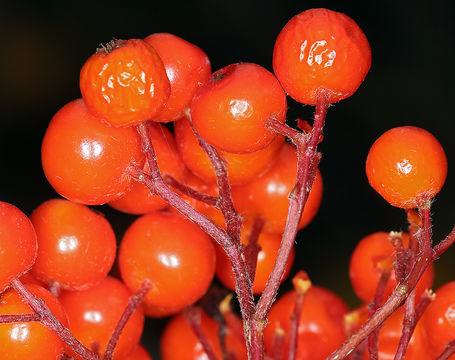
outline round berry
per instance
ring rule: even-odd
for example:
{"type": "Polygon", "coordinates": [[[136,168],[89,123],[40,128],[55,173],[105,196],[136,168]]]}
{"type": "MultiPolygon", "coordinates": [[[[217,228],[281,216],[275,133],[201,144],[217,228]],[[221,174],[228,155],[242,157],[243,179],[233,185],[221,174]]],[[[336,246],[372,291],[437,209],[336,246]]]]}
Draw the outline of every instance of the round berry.
{"type": "Polygon", "coordinates": [[[215,271],[215,251],[211,240],[199,227],[182,216],[174,213],[154,212],[138,218],[127,230],[121,242],[118,258],[121,275],[125,283],[132,291],[136,291],[145,279],[151,280],[152,288],[145,297],[144,302],[154,306],[169,308],[182,307],[194,303],[206,292],[213,278],[215,271]]]}
{"type": "Polygon", "coordinates": [[[371,51],[366,36],[354,21],[344,14],[321,8],[307,10],[293,17],[285,26],[280,33],[276,41],[273,54],[273,67],[276,75],[286,92],[294,99],[304,104],[316,105],[318,94],[321,90],[329,93],[331,103],[339,101],[352,95],[360,85],[367,73],[371,65],[371,51]]]}
{"type": "Polygon", "coordinates": [[[10,285],[11,281],[19,277],[30,269],[34,263],[37,256],[37,238],[34,227],[28,217],[20,210],[16,207],[8,203],[0,201],[0,294],[10,285]]]}
{"type": "Polygon", "coordinates": [[[99,117],[111,124],[117,126],[128,126],[136,124],[152,119],[164,106],[169,98],[170,86],[163,63],[154,49],[143,40],[135,39],[125,40],[114,40],[98,49],[86,62],[82,68],[80,75],[80,88],[82,97],[91,111],[99,117]]]}
{"type": "Polygon", "coordinates": [[[201,84],[208,80],[211,74],[211,67],[210,62],[206,54],[198,47],[177,36],[167,33],[155,33],[143,39],[154,48],[157,52],[164,64],[171,88],[170,95],[165,107],[154,119],[154,121],[167,122],[176,120],[181,116],[183,111],[189,107],[192,99],[196,91],[201,84]]]}
{"type": "Polygon", "coordinates": [[[198,133],[209,143],[219,149],[234,153],[244,153],[257,151],[270,144],[277,134],[267,128],[266,122],[271,116],[284,124],[287,107],[286,102],[286,95],[274,75],[259,65],[248,63],[236,63],[223,68],[214,73],[208,81],[201,85],[193,98],[191,106],[191,112],[193,124],[198,133]]]}
{"type": "Polygon", "coordinates": [[[45,175],[52,186],[62,196],[72,201],[89,205],[100,205],[119,197],[125,193],[131,182],[127,172],[129,166],[135,165],[142,167],[145,161],[139,137],[134,128],[116,128],[101,121],[90,113],[81,98],[63,106],[51,120],[42,143],[42,164],[45,175]]]}
{"type": "Polygon", "coordinates": [[[369,151],[366,162],[366,172],[370,185],[391,205],[402,208],[415,208],[419,199],[427,198],[431,199],[439,192],[445,181],[447,173],[447,160],[443,148],[434,136],[425,130],[417,127],[404,126],[391,129],[386,132],[377,139],[369,151]]]}
{"type": "Polygon", "coordinates": [[[38,257],[32,269],[33,276],[47,283],[58,282],[63,288],[72,289],[81,289],[90,287],[103,279],[111,269],[116,255],[116,241],[114,232],[110,224],[104,217],[85,206],[61,199],[53,199],[45,202],[35,209],[30,218],[36,230],[38,238],[38,257]]]}

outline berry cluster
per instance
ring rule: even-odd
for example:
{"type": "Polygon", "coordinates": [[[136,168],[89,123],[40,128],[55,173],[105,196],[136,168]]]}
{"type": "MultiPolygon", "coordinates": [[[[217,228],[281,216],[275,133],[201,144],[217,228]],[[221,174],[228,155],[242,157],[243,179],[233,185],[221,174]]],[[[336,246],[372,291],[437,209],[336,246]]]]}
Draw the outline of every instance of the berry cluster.
{"type": "Polygon", "coordinates": [[[289,275],[294,258],[294,241],[297,231],[305,227],[317,213],[324,188],[318,165],[321,155],[318,151],[328,106],[354,94],[372,65],[368,40],[355,22],[346,15],[322,8],[304,11],[290,20],[278,36],[273,53],[273,73],[254,63],[235,63],[213,72],[207,55],[196,46],[172,34],[156,33],[143,39],[115,40],[100,46],[82,67],[80,78],[81,97],[63,106],[52,118],[42,143],[42,166],[49,183],[65,199],[51,199],[38,206],[29,218],[13,205],[0,201],[0,359],[26,359],[145,360],[151,358],[139,343],[145,319],[172,316],[161,337],[162,360],[227,359],[297,359],[301,360],[346,359],[448,359],[455,351],[455,285],[450,282],[432,294],[433,263],[455,240],[455,228],[440,244],[432,245],[430,204],[446,180],[447,159],[439,142],[426,130],[409,126],[390,129],[373,144],[365,164],[369,184],[391,205],[405,209],[410,232],[377,232],[362,239],[353,253],[349,272],[353,288],[364,305],[351,312],[340,297],[325,288],[313,285],[303,270],[293,277],[294,290],[283,294],[275,301],[280,284],[289,275]],[[87,206],[104,204],[137,217],[118,242],[107,218],[87,206]],[[286,125],[287,95],[301,103],[316,106],[313,126],[298,119],[296,128],[286,125]],[[236,293],[241,317],[231,308],[231,290],[236,293]],[[225,289],[212,285],[215,276],[225,289]]]}

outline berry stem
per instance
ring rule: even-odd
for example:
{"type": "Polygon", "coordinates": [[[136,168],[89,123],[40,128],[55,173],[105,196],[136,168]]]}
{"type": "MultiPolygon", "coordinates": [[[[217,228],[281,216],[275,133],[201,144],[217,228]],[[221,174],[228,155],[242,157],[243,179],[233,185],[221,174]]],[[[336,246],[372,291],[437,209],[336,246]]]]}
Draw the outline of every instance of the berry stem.
{"type": "Polygon", "coordinates": [[[327,360],[340,360],[345,358],[372,332],[379,326],[399,307],[404,303],[411,292],[415,287],[418,281],[426,269],[433,261],[433,250],[431,246],[431,228],[430,205],[430,200],[425,199],[419,203],[419,211],[421,215],[423,224],[419,241],[420,246],[419,253],[406,277],[400,282],[392,294],[382,307],[378,309],[374,315],[354,334],[339,348],[328,357],[327,360]]]}
{"type": "Polygon", "coordinates": [[[251,279],[254,279],[256,270],[257,264],[258,253],[260,252],[261,248],[258,244],[258,239],[264,225],[264,220],[258,217],[254,219],[254,223],[248,238],[248,243],[243,249],[243,251],[245,258],[246,265],[251,279]]]}
{"type": "Polygon", "coordinates": [[[447,343],[445,350],[435,359],[438,360],[446,360],[450,358],[455,352],[455,339],[447,343]]]}
{"type": "Polygon", "coordinates": [[[59,338],[71,347],[73,351],[86,360],[99,360],[98,356],[87,348],[75,338],[67,328],[63,325],[60,322],[49,309],[43,301],[35,296],[24,286],[20,280],[14,279],[11,284],[14,289],[36,313],[40,315],[40,322],[47,327],[56,333],[59,338]]]}
{"type": "Polygon", "coordinates": [[[166,183],[179,192],[184,194],[194,199],[205,203],[210,206],[217,207],[218,201],[218,197],[208,195],[200,192],[180,182],[174,178],[168,175],[167,174],[164,178],[166,183]]]}
{"type": "Polygon", "coordinates": [[[111,360],[113,357],[115,349],[121,334],[129,319],[138,307],[142,302],[144,298],[152,286],[151,282],[147,278],[141,285],[137,292],[131,296],[129,301],[116,326],[111,336],[107,345],[106,350],[103,357],[103,360],[111,360]]]}
{"type": "Polygon", "coordinates": [[[17,314],[11,315],[0,315],[0,323],[7,323],[24,322],[39,321],[41,320],[41,316],[39,314],[35,313],[30,313],[32,314],[21,314],[15,315],[17,314]]]}
{"type": "Polygon", "coordinates": [[[434,247],[434,256],[433,254],[434,260],[435,260],[441,256],[455,241],[455,225],[452,230],[446,238],[439,243],[434,247]]]}
{"type": "Polygon", "coordinates": [[[252,283],[247,270],[246,264],[242,255],[241,250],[240,242],[236,242],[228,233],[216,225],[189,205],[165,183],[159,171],[153,146],[148,135],[148,130],[149,122],[137,124],[136,128],[140,136],[142,144],[142,149],[147,159],[150,170],[150,174],[146,174],[139,169],[133,168],[130,169],[130,176],[137,181],[142,183],[148,187],[152,193],[156,194],[166,201],[188,219],[196,223],[224,249],[232,265],[235,279],[236,289],[236,293],[239,301],[241,313],[245,323],[244,331],[248,349],[250,348],[251,340],[249,323],[254,312],[254,299],[252,289],[252,283]]]}
{"type": "Polygon", "coordinates": [[[197,338],[199,342],[202,346],[209,360],[218,360],[213,350],[213,349],[203,331],[201,327],[201,316],[200,311],[202,310],[193,306],[189,306],[184,309],[182,313],[185,319],[192,329],[197,338]]]}

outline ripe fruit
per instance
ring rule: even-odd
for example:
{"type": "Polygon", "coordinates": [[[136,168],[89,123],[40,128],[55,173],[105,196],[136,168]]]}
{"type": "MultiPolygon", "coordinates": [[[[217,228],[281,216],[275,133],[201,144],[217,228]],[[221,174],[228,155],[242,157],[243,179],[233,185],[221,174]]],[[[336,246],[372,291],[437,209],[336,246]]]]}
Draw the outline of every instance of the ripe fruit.
{"type": "Polygon", "coordinates": [[[20,210],[14,206],[8,203],[0,201],[0,294],[10,285],[11,281],[19,277],[28,271],[34,263],[37,255],[37,239],[34,227],[28,217],[20,210]]]}
{"type": "MultiPolygon", "coordinates": [[[[170,320],[162,334],[160,346],[162,358],[164,360],[198,360],[207,358],[206,354],[190,326],[182,315],[178,315],[170,320]]],[[[222,359],[221,347],[219,337],[219,326],[217,322],[201,311],[200,325],[201,329],[206,337],[218,359],[222,359]]],[[[234,358],[238,360],[246,360],[247,357],[245,344],[237,337],[228,326],[225,339],[227,352],[234,354],[234,358]]],[[[240,318],[236,320],[240,323],[240,318]]]]}
{"type": "MultiPolygon", "coordinates": [[[[366,303],[370,303],[374,298],[376,293],[376,289],[384,266],[392,267],[392,271],[388,280],[384,295],[384,301],[388,298],[397,285],[396,275],[393,269],[393,263],[396,259],[393,245],[389,240],[389,233],[385,232],[376,232],[361,239],[352,253],[349,270],[350,279],[354,290],[358,297],[366,303]]],[[[417,284],[416,289],[416,298],[419,299],[424,291],[432,287],[434,276],[434,268],[432,263],[424,273],[422,277],[417,284]]],[[[403,236],[403,244],[406,249],[409,242],[409,235],[404,233],[403,236]]]]}
{"type": "MultiPolygon", "coordinates": [[[[347,307],[341,299],[330,291],[320,287],[312,286],[305,296],[301,315],[298,328],[298,335],[297,360],[316,360],[325,359],[333,351],[345,341],[344,316],[348,311],[347,307]]],[[[273,354],[273,349],[274,337],[277,330],[281,329],[285,332],[284,351],[284,359],[288,357],[286,356],[288,347],[290,320],[292,315],[295,301],[295,291],[291,291],[281,296],[274,304],[269,312],[268,323],[264,331],[264,341],[266,350],[269,355],[273,354]]]]}
{"type": "MultiPolygon", "coordinates": [[[[289,200],[288,196],[294,187],[297,169],[297,158],[295,146],[285,143],[278,154],[275,164],[264,174],[260,177],[248,183],[238,186],[232,188],[232,197],[236,210],[247,219],[253,217],[258,216],[265,219],[264,231],[280,234],[282,234],[286,223],[289,200]]],[[[318,211],[322,196],[322,180],[320,172],[318,171],[311,191],[301,217],[299,224],[299,230],[307,225],[313,218],[318,211]]]]}
{"type": "MultiPolygon", "coordinates": [[[[153,145],[155,152],[159,169],[163,177],[167,175],[171,176],[180,181],[184,180],[187,172],[184,164],[179,154],[174,137],[170,131],[162,125],[150,123],[148,127],[149,131],[149,137],[153,145]]],[[[143,214],[163,209],[167,207],[168,203],[162,199],[157,195],[152,195],[149,189],[141,183],[135,182],[128,190],[126,194],[119,198],[110,202],[109,205],[118,210],[132,214],[143,214]]],[[[149,167],[147,161],[144,166],[144,172],[149,173],[149,167]]]]}
{"type": "MultiPolygon", "coordinates": [[[[92,350],[98,351],[100,355],[104,354],[108,342],[118,322],[132,295],[124,284],[120,281],[112,277],[107,277],[98,284],[86,290],[72,291],[66,291],[62,292],[59,298],[68,316],[69,322],[69,329],[73,335],[87,347],[92,350]]],[[[129,319],[120,337],[114,352],[114,360],[119,360],[124,356],[128,354],[137,346],[143,331],[144,319],[142,308],[139,306],[129,319]]],[[[76,355],[70,350],[68,352],[74,356],[76,355]]]]}
{"type": "MultiPolygon", "coordinates": [[[[261,294],[264,290],[267,282],[276,260],[281,242],[281,235],[261,232],[258,239],[258,244],[261,248],[257,256],[257,263],[255,275],[253,283],[253,294],[261,294]]],[[[235,286],[234,275],[231,264],[224,250],[218,245],[215,247],[217,256],[216,265],[216,276],[224,286],[233,291],[235,291],[235,286]]],[[[294,260],[294,248],[292,250],[287,263],[285,272],[281,281],[285,280],[289,274],[294,260]]],[[[248,245],[249,228],[243,228],[241,236],[242,245],[248,245]]]]}
{"type": "Polygon", "coordinates": [[[435,137],[425,130],[420,128],[409,126],[404,126],[388,130],[375,141],[368,154],[366,162],[366,172],[370,185],[391,205],[402,208],[415,208],[419,199],[427,198],[431,200],[439,191],[445,182],[447,171],[447,159],[442,147],[435,137]]]}
{"type": "MultiPolygon", "coordinates": [[[[220,150],[219,154],[224,158],[228,175],[230,185],[238,185],[249,181],[259,176],[272,166],[276,159],[277,154],[284,142],[284,136],[278,135],[267,147],[252,153],[246,153],[238,154],[230,153],[220,150]]],[[[183,117],[174,123],[174,126],[176,139],[179,152],[186,166],[198,177],[207,182],[215,183],[217,179],[215,172],[209,158],[205,152],[201,147],[195,135],[187,118],[183,117]]]]}
{"type": "Polygon", "coordinates": [[[116,241],[114,232],[110,224],[104,217],[85,206],[61,199],[53,199],[45,202],[35,209],[30,218],[36,230],[38,238],[38,257],[32,269],[33,275],[48,284],[58,282],[60,286],[69,289],[80,289],[87,288],[102,280],[110,271],[116,255],[116,241]]]}
{"type": "Polygon", "coordinates": [[[153,286],[144,299],[145,303],[155,306],[169,308],[182,307],[194,303],[206,292],[213,278],[215,270],[215,251],[211,239],[195,224],[175,213],[155,212],[143,216],[133,222],[126,232],[121,242],[118,258],[121,275],[123,280],[132,291],[137,291],[143,281],[148,278],[153,286]]]}
{"type": "Polygon", "coordinates": [[[42,164],[44,172],[49,182],[60,195],[72,201],[88,205],[100,205],[119,197],[125,193],[131,181],[127,173],[128,167],[134,165],[142,167],[145,161],[138,135],[133,128],[116,128],[101,121],[90,113],[81,98],[71,102],[58,111],[51,121],[45,135],[42,145],[42,164]]]}
{"type": "Polygon", "coordinates": [[[152,360],[151,356],[148,353],[144,347],[140,345],[138,345],[135,350],[133,350],[130,354],[126,356],[119,360],[152,360]]]}
{"type": "Polygon", "coordinates": [[[206,54],[198,47],[174,35],[167,33],[155,33],[145,38],[144,41],[152,46],[157,52],[164,64],[171,88],[170,95],[165,107],[154,119],[154,121],[167,122],[175,120],[181,117],[183,111],[190,106],[191,101],[198,87],[203,83],[208,80],[211,74],[211,69],[210,62],[206,54]]]}
{"type": "Polygon", "coordinates": [[[422,323],[429,345],[434,356],[440,354],[444,349],[447,343],[455,338],[455,281],[450,281],[435,291],[435,299],[430,304],[426,310],[422,318],[422,323]]]}
{"type": "Polygon", "coordinates": [[[142,40],[136,39],[128,40],[114,40],[98,49],[86,62],[82,68],[80,75],[80,88],[82,96],[90,111],[110,124],[117,126],[128,126],[136,124],[152,119],[165,105],[170,93],[170,84],[165,71],[164,65],[155,50],[148,44],[142,40]]]}
{"type": "MultiPolygon", "coordinates": [[[[1,347],[0,356],[0,360],[28,360],[32,359],[47,360],[52,360],[59,359],[63,353],[65,348],[64,344],[53,331],[35,320],[31,322],[22,322],[0,324],[0,341],[1,347]]],[[[0,314],[5,315],[29,314],[34,312],[30,308],[15,290],[10,289],[0,295],[0,314]]],[[[58,300],[47,290],[39,285],[31,284],[27,284],[26,287],[32,294],[44,301],[46,305],[60,322],[67,327],[68,321],[64,309],[58,300]]]]}
{"type": "Polygon", "coordinates": [[[371,50],[367,39],[362,31],[354,21],[346,15],[326,9],[320,8],[307,10],[293,17],[285,26],[280,33],[275,44],[273,56],[273,67],[276,75],[286,92],[294,99],[304,104],[315,105],[319,91],[324,90],[329,91],[331,103],[347,98],[357,90],[367,73],[371,65],[371,50]]]}
{"type": "Polygon", "coordinates": [[[257,151],[267,146],[278,135],[266,127],[266,122],[269,117],[275,117],[279,122],[285,123],[286,107],[286,96],[277,79],[269,71],[258,65],[250,63],[236,63],[223,68],[214,73],[209,80],[198,89],[192,101],[191,112],[193,124],[198,133],[209,143],[219,149],[234,153],[245,153],[257,151]]]}

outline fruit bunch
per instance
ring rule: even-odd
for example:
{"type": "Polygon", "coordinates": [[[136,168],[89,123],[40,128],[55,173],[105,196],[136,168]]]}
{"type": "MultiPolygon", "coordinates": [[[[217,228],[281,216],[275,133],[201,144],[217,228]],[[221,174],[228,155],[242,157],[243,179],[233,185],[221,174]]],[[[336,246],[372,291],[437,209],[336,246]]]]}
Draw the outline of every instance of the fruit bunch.
{"type": "Polygon", "coordinates": [[[81,359],[130,360],[151,358],[139,343],[145,319],[172,316],[161,338],[162,360],[185,359],[342,359],[433,358],[446,359],[455,351],[453,314],[454,286],[450,282],[432,295],[433,263],[455,240],[455,229],[438,245],[432,245],[430,205],[446,179],[447,161],[441,145],[428,131],[414,127],[397,127],[383,134],[372,146],[365,166],[370,185],[392,205],[406,210],[410,233],[378,232],[363,238],[351,257],[350,278],[356,293],[366,305],[350,312],[341,298],[327,289],[312,285],[308,274],[300,270],[293,278],[294,289],[275,300],[280,283],[289,275],[293,260],[295,235],[316,216],[324,187],[318,165],[321,155],[318,151],[328,106],[354,94],[372,65],[370,48],[364,33],[349,16],[326,9],[311,9],[298,14],[287,23],[276,40],[273,55],[273,73],[254,63],[235,63],[213,72],[208,57],[200,48],[172,34],[156,33],[142,39],[117,40],[101,45],[82,67],[80,78],[81,97],[65,105],[53,116],[42,142],[42,166],[48,181],[64,199],[51,199],[38,206],[29,218],[12,204],[0,203],[0,359],[81,359]],[[87,206],[106,205],[137,217],[118,241],[106,217],[87,206]],[[299,119],[294,127],[287,124],[287,95],[301,103],[315,106],[313,125],[299,119]],[[231,307],[232,290],[236,294],[240,315],[231,307]],[[214,285],[214,277],[225,289],[214,285]]]}

